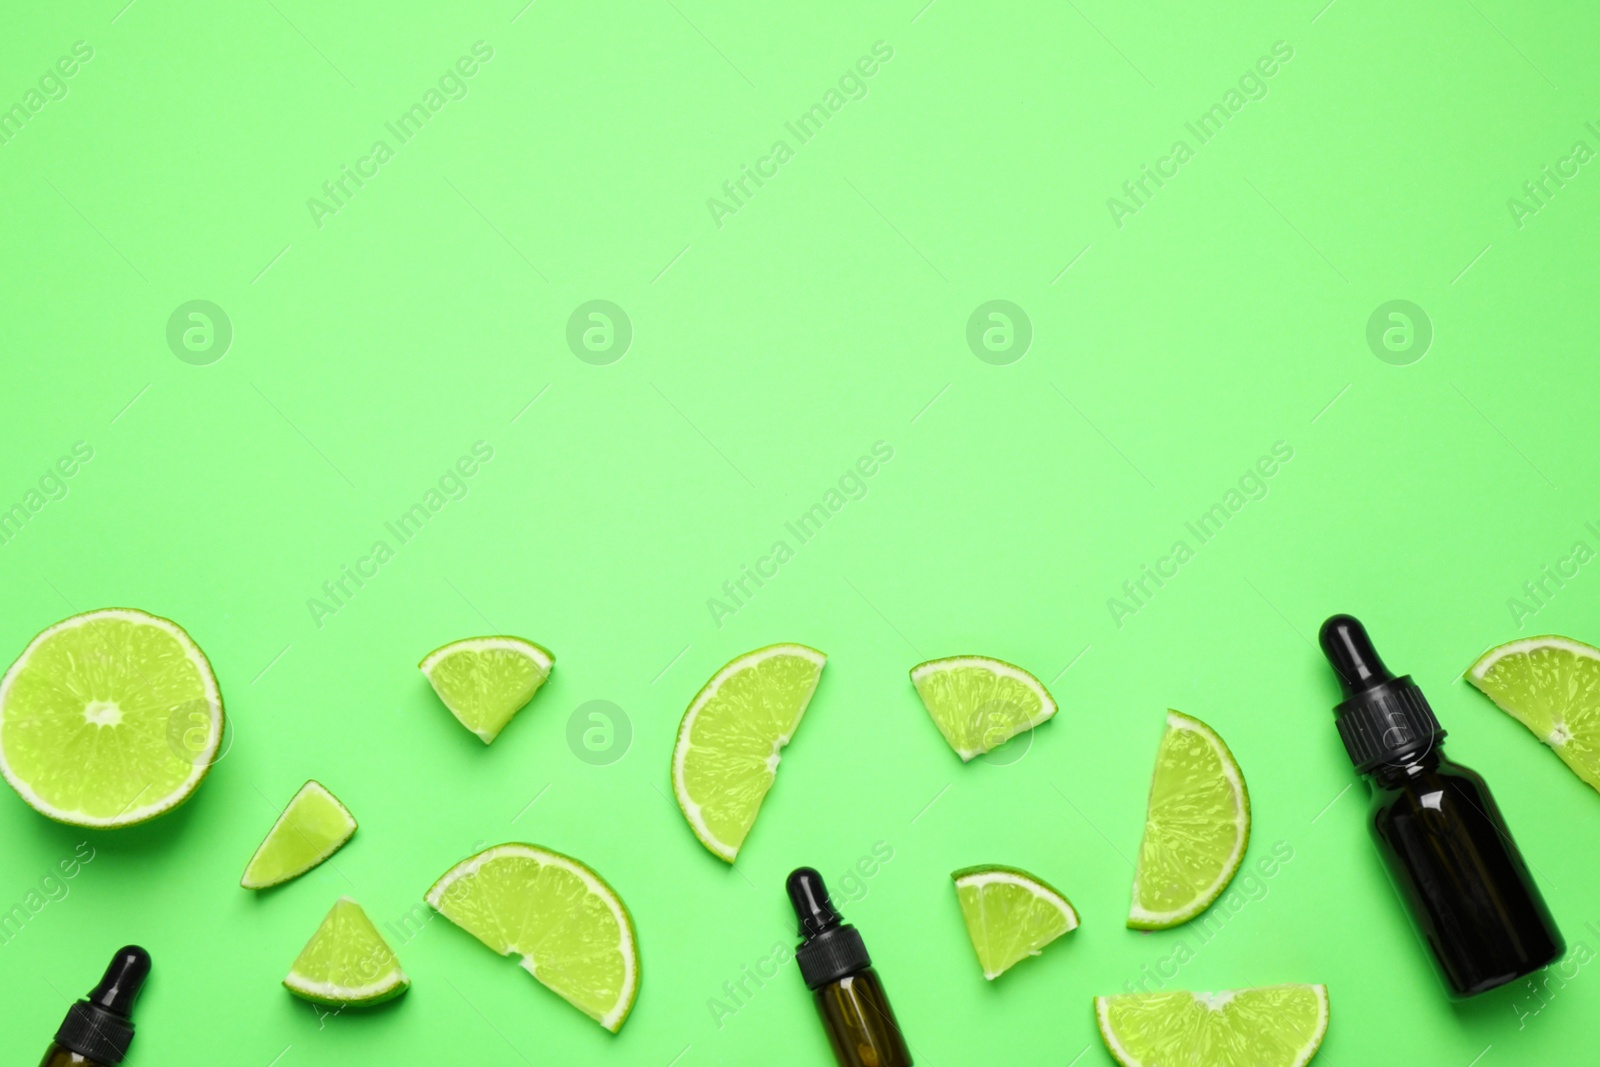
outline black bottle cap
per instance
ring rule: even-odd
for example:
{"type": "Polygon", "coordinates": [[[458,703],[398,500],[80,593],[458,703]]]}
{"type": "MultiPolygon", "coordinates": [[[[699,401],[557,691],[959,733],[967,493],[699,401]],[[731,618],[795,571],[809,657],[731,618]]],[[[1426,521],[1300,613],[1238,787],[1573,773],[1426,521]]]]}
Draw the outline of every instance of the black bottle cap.
{"type": "Polygon", "coordinates": [[[791,872],[786,883],[787,892],[799,922],[799,931],[802,941],[795,956],[808,989],[814,990],[871,967],[871,961],[860,935],[852,926],[845,924],[831,903],[821,876],[815,869],[802,867],[791,872]]]}
{"type": "Polygon", "coordinates": [[[131,1016],[134,1003],[151,969],[151,957],[142,947],[130,945],[118,950],[99,983],[85,998],[72,1005],[55,1037],[56,1044],[93,1062],[113,1067],[124,1059],[135,1034],[131,1016]]]}
{"type": "Polygon", "coordinates": [[[1346,700],[1336,706],[1336,724],[1351,760],[1358,771],[1365,774],[1381,764],[1399,762],[1426,753],[1446,736],[1425,698],[1409,675],[1396,678],[1383,663],[1362,624],[1352,616],[1341,614],[1326,619],[1319,634],[1322,650],[1337,674],[1346,700]]]}

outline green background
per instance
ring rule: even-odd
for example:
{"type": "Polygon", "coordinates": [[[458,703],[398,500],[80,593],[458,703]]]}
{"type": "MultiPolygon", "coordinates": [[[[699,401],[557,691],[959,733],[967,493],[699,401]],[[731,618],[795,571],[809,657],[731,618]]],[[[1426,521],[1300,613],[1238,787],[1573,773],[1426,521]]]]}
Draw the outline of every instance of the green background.
{"type": "Polygon", "coordinates": [[[723,990],[793,940],[781,879],[804,862],[838,880],[867,859],[848,899],[922,1065],[1104,1062],[1089,1003],[1191,949],[1164,987],[1206,990],[1290,981],[1327,983],[1333,1009],[1321,1063],[1536,1063],[1588,1049],[1600,998],[1595,793],[1458,677],[1484,647],[1542,631],[1600,640],[1593,565],[1520,614],[1508,601],[1597,536],[1593,351],[1600,107],[1594,8],[1569,2],[1535,12],[1501,0],[1184,4],[902,2],[771,6],[671,0],[386,6],[105,0],[8,15],[0,41],[0,106],[20,102],[79,40],[94,54],[0,146],[1,503],[28,513],[0,550],[5,658],[59,617],[106,605],[133,605],[180,621],[215,664],[233,727],[232,747],[190,804],[147,827],[85,834],[0,796],[0,911],[26,904],[86,839],[94,857],[0,947],[0,1060],[28,1064],[116,945],[137,940],[157,959],[130,1063],[571,1062],[655,1065],[827,1062],[826,1043],[792,964],[735,1002],[723,990]],[[1574,949],[1560,979],[1451,1006],[1382,874],[1330,715],[1336,690],[1312,643],[1321,618],[1340,609],[1366,617],[1393,666],[1416,674],[1451,733],[1450,753],[1487,776],[1574,949]],[[612,1037],[445,921],[390,935],[415,988],[379,1011],[323,1018],[277,984],[326,909],[348,893],[381,925],[405,920],[435,876],[485,842],[529,840],[585,859],[622,892],[640,929],[644,984],[627,1027],[612,1037]],[[1220,935],[1123,928],[1151,761],[1168,705],[1212,723],[1242,761],[1254,804],[1253,866],[1280,842],[1293,860],[1244,885],[1220,935]],[[736,869],[699,847],[670,800],[668,759],[681,713],[703,680],[739,652],[784,639],[823,648],[832,660],[736,869]],[[963,767],[929,722],[905,676],[919,660],[974,651],[1017,661],[1051,685],[1063,711],[1032,738],[963,767]],[[968,946],[947,872],[983,861],[1024,866],[1068,892],[1084,923],[1066,942],[986,985],[968,946]],[[414,663],[447,639],[500,630],[539,640],[559,657],[552,682],[488,750],[439,707],[414,663]],[[311,776],[358,815],[361,831],[329,864],[278,891],[251,895],[236,880],[277,810],[311,776]],[[593,298],[625,308],[634,336],[620,361],[595,366],[568,348],[568,317],[593,298]],[[385,531],[479,441],[494,454],[406,545],[385,531]],[[1031,346],[979,359],[965,337],[974,308],[997,298],[1024,309],[1031,346]],[[406,144],[386,130],[481,40],[493,54],[406,144]],[[805,545],[785,531],[880,441],[893,453],[805,545]],[[231,346],[176,358],[167,320],[196,298],[224,309],[231,346]],[[786,130],[879,43],[893,53],[807,144],[786,130]],[[1432,345],[1378,352],[1366,340],[1373,310],[1397,298],[1425,309],[1432,345]],[[568,723],[592,699],[622,708],[632,744],[582,760],[568,723]],[[320,225],[307,201],[382,140],[393,154],[320,225]],[[1107,602],[1182,539],[1194,557],[1120,620],[1107,602]],[[1119,224],[1108,201],[1182,139],[1192,155],[1119,224]],[[307,603],[385,539],[394,558],[319,621],[307,603]],[[729,216],[707,202],[783,139],[792,155],[729,216]],[[707,603],[782,540],[793,555],[720,620],[707,603]],[[1204,546],[1185,527],[1237,488],[1242,505],[1204,546]],[[1276,44],[1291,53],[1248,102],[1225,98],[1276,44]],[[39,479],[80,440],[94,455],[47,501],[39,479]],[[1245,475],[1280,442],[1293,453],[1259,489],[1245,475]],[[1207,144],[1185,127],[1220,102],[1229,121],[1207,144]]]}

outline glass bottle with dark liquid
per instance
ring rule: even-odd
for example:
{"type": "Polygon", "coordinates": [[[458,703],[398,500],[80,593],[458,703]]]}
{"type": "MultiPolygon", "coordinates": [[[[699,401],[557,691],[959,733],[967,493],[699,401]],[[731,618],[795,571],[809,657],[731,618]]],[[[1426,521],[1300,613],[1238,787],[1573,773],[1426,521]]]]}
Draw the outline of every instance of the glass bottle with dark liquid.
{"type": "Polygon", "coordinates": [[[798,868],[788,876],[787,891],[799,921],[802,942],[795,956],[802,976],[813,993],[839,1067],[912,1067],[912,1058],[859,933],[841,919],[831,903],[821,877],[813,868],[798,868]]]}
{"type": "Polygon", "coordinates": [[[1345,699],[1336,709],[1336,724],[1352,761],[1371,786],[1370,824],[1386,866],[1453,997],[1466,998],[1512,982],[1549,965],[1564,953],[1564,942],[1484,780],[1477,773],[1445,758],[1439,749],[1445,733],[1410,676],[1396,678],[1382,663],[1361,623],[1349,615],[1336,615],[1324,622],[1320,636],[1323,651],[1338,674],[1345,699]]]}
{"type": "Polygon", "coordinates": [[[39,1067],[114,1067],[122,1062],[133,1039],[134,1027],[131,1018],[134,1003],[150,971],[151,961],[147,952],[138,946],[131,945],[118,950],[97,986],[85,997],[72,1005],[39,1067]]]}

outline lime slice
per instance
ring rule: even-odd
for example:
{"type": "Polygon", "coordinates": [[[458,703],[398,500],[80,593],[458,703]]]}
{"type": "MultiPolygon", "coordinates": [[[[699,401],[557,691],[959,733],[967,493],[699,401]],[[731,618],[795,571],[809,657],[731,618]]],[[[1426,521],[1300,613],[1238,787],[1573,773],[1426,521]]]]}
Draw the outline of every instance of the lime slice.
{"type": "Polygon", "coordinates": [[[1177,991],[1095,997],[1095,1010],[1101,1036],[1115,1059],[1125,1067],[1302,1067],[1317,1053],[1327,1028],[1329,1007],[1326,988],[1320,985],[1289,984],[1212,993],[1177,991]]]}
{"type": "Polygon", "coordinates": [[[1169,710],[1151,784],[1145,828],[1138,859],[1128,926],[1140,929],[1164,929],[1188,921],[1209,906],[1228,884],[1239,866],[1248,842],[1250,826],[1249,800],[1241,770],[1221,738],[1202,721],[1169,710]]]}
{"type": "Polygon", "coordinates": [[[782,748],[791,740],[818,683],[827,656],[816,650],[799,644],[779,644],[753,651],[727,664],[702,688],[682,718],[673,755],[672,776],[676,799],[697,838],[717,857],[733,863],[774,780],[782,748]]]}
{"type": "Polygon", "coordinates": [[[395,955],[359,905],[349,898],[341,898],[330,910],[282,982],[293,994],[312,1002],[343,1007],[376,1004],[402,994],[410,984],[395,955]]]}
{"type": "Polygon", "coordinates": [[[36,636],[0,681],[0,773],[31,807],[54,820],[81,826],[116,827],[144,821],[175,808],[195,791],[216,757],[225,722],[220,692],[207,658],[176,623],[133,609],[104,609],[67,618],[36,636]]]}
{"type": "Polygon", "coordinates": [[[939,730],[964,762],[988,752],[1018,734],[1038,726],[1056,713],[1057,705],[1042,683],[1024,669],[1000,660],[978,656],[962,656],[929,661],[911,669],[911,679],[939,730]]]}
{"type": "Polygon", "coordinates": [[[620,898],[596,872],[575,859],[532,845],[512,843],[492,847],[457,864],[431,887],[425,898],[434,909],[500,954],[521,956],[521,965],[541,983],[615,1034],[630,1013],[639,988],[640,966],[631,916],[620,898]]]}
{"type": "Polygon", "coordinates": [[[992,980],[1026,957],[1039,955],[1044,946],[1079,926],[1078,914],[1066,898],[1042,880],[1020,869],[992,865],[966,868],[952,874],[968,933],[987,980],[992,980]]]}
{"type": "Polygon", "coordinates": [[[1467,672],[1466,679],[1542,740],[1586,783],[1600,790],[1600,649],[1560,636],[1539,636],[1502,645],[1485,653],[1467,672]]]}
{"type": "Polygon", "coordinates": [[[487,744],[493,741],[517,711],[527,704],[548,678],[555,658],[549,651],[532,642],[508,635],[464,639],[445,645],[426,656],[419,665],[443,703],[460,722],[487,744]]]}
{"type": "Polygon", "coordinates": [[[288,881],[314,868],[332,855],[350,838],[357,828],[356,821],[345,807],[321,784],[313,780],[307,782],[297,793],[275,823],[251,859],[241,881],[243,888],[262,889],[288,881]]]}

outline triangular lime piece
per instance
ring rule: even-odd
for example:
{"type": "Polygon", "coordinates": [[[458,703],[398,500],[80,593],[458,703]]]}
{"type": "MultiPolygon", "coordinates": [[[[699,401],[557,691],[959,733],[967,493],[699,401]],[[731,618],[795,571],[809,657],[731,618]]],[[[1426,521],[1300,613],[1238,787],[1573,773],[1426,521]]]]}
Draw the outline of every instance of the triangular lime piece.
{"type": "Polygon", "coordinates": [[[463,639],[448,644],[427,655],[418,665],[447,709],[466,727],[487,744],[493,741],[516,713],[527,704],[549,677],[555,656],[541,646],[518,637],[492,636],[463,639]]]}
{"type": "Polygon", "coordinates": [[[1600,649],[1560,636],[1540,636],[1507,643],[1485,653],[1467,672],[1466,679],[1543,741],[1586,783],[1600,791],[1600,649]]]}
{"type": "Polygon", "coordinates": [[[0,773],[31,807],[54,820],[87,827],[114,827],[145,821],[178,806],[194,792],[215,760],[223,732],[223,708],[218,685],[206,657],[184,630],[169,620],[133,609],[113,608],[72,616],[37,635],[0,681],[0,773]]]}
{"type": "Polygon", "coordinates": [[[619,896],[596,872],[575,859],[534,845],[511,843],[490,848],[457,864],[430,888],[425,900],[444,916],[502,955],[519,956],[523,967],[541,983],[614,1033],[622,1027],[637,996],[640,977],[639,958],[631,916],[619,896]]]}
{"type": "Polygon", "coordinates": [[[1198,915],[1217,898],[1237,871],[1248,843],[1250,827],[1249,799],[1242,772],[1222,739],[1205,722],[1170,710],[1152,778],[1145,828],[1138,859],[1128,927],[1143,929],[1161,929],[1175,926],[1198,915]]]}
{"type": "Polygon", "coordinates": [[[1328,1025],[1328,996],[1323,985],[1281,985],[1212,993],[1177,991],[1096,997],[1094,1002],[1100,1033],[1109,1051],[1123,1067],[1304,1067],[1318,1051],[1328,1025]]]}
{"type": "Polygon", "coordinates": [[[357,822],[346,808],[321,784],[313,780],[307,782],[297,793],[275,823],[251,859],[241,881],[243,888],[262,889],[288,881],[314,868],[332,855],[351,837],[357,828],[357,822]]]}
{"type": "Polygon", "coordinates": [[[331,908],[282,983],[294,994],[309,1001],[336,1006],[363,1006],[379,1003],[404,993],[410,983],[394,954],[358,904],[349,898],[342,898],[331,908]]]}
{"type": "Polygon", "coordinates": [[[765,796],[773,784],[782,748],[792,739],[817,685],[827,657],[817,650],[798,644],[779,644],[753,651],[727,664],[702,688],[682,718],[673,757],[672,774],[675,796],[696,837],[716,856],[732,863],[755,821],[765,796]]]}
{"type": "Polygon", "coordinates": [[[1079,926],[1078,914],[1066,898],[1042,880],[1020,869],[996,865],[969,867],[952,873],[966,927],[986,979],[993,980],[1018,962],[1039,953],[1048,944],[1079,926]]]}
{"type": "Polygon", "coordinates": [[[911,670],[911,680],[938,729],[964,762],[996,748],[1018,734],[1036,727],[1056,714],[1057,705],[1043,684],[1029,672],[1004,661],[982,656],[960,656],[924,662],[911,670]]]}

